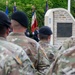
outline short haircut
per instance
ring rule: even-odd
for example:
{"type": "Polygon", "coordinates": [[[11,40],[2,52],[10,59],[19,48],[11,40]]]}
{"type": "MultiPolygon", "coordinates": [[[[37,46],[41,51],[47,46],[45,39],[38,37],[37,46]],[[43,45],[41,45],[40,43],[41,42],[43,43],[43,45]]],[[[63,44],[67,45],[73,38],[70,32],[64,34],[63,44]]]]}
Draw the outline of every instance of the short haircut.
{"type": "Polygon", "coordinates": [[[3,37],[5,35],[6,31],[9,27],[2,25],[0,25],[0,36],[3,37]]]}
{"type": "Polygon", "coordinates": [[[11,20],[11,22],[12,28],[17,29],[21,29],[19,28],[23,27],[21,24],[14,20],[11,20]],[[12,24],[12,22],[13,22],[13,23],[12,24]]]}
{"type": "Polygon", "coordinates": [[[40,41],[41,40],[45,40],[43,39],[47,40],[49,35],[39,34],[40,41]]]}

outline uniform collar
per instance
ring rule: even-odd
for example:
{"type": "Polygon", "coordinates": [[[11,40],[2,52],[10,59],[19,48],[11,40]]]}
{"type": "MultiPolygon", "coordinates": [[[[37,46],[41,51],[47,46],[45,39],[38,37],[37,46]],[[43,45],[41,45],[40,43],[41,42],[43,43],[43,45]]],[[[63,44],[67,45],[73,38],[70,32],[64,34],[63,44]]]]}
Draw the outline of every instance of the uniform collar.
{"type": "Polygon", "coordinates": [[[46,40],[40,40],[39,43],[50,44],[50,42],[46,40]]]}

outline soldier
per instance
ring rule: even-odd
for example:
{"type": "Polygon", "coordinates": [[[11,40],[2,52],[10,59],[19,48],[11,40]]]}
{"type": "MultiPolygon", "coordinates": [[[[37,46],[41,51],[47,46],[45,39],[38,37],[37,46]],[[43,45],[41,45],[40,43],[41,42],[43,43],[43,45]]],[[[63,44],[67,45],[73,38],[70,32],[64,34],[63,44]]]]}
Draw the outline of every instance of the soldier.
{"type": "Polygon", "coordinates": [[[26,54],[24,50],[19,46],[9,42],[7,42],[6,38],[9,33],[10,24],[11,24],[7,16],[4,12],[0,11],[0,75],[36,75],[35,72],[35,70],[32,63],[29,58],[26,54]]]}
{"type": "Polygon", "coordinates": [[[44,26],[40,28],[39,31],[39,39],[40,39],[39,43],[44,50],[48,57],[50,62],[52,63],[54,60],[54,54],[56,50],[53,46],[50,45],[50,41],[52,33],[51,29],[47,26],[44,26]]]}
{"type": "Polygon", "coordinates": [[[24,34],[28,26],[28,19],[25,13],[20,11],[16,11],[18,12],[13,13],[11,17],[11,23],[13,30],[13,32],[9,34],[9,37],[8,35],[7,40],[20,46],[24,49],[30,58],[34,65],[37,70],[44,75],[46,74],[49,67],[49,62],[46,56],[44,51],[40,49],[40,46],[35,40],[31,39],[30,38],[25,36],[25,34],[24,34]]]}
{"type": "Polygon", "coordinates": [[[50,71],[51,74],[49,75],[54,75],[52,74],[59,75],[75,75],[75,46],[74,46],[70,48],[63,51],[64,52],[60,51],[59,51],[57,56],[54,62],[51,64],[50,71]],[[55,68],[58,63],[58,65],[57,72],[55,72],[54,71],[55,68]]]}

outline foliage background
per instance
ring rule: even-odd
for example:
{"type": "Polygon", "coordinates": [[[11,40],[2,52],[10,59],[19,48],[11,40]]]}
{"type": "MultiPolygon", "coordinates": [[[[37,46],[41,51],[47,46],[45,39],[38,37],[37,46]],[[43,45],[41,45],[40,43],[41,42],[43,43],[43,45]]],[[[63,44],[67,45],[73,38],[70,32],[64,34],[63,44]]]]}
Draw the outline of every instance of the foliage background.
{"type": "MultiPolygon", "coordinates": [[[[13,12],[14,1],[15,3],[16,1],[17,10],[19,10],[23,11],[28,15],[29,23],[29,30],[30,28],[32,15],[32,6],[34,5],[36,8],[36,12],[38,23],[39,28],[40,27],[44,25],[44,18],[46,6],[46,0],[7,0],[8,2],[9,16],[10,18],[10,16],[13,12]]],[[[48,5],[49,9],[52,8],[63,8],[67,9],[68,4],[67,6],[68,2],[68,0],[48,0],[48,5]]],[[[0,0],[0,10],[5,11],[6,7],[6,0],[0,0]]],[[[71,12],[74,17],[75,17],[75,0],[71,0],[71,12]]]]}

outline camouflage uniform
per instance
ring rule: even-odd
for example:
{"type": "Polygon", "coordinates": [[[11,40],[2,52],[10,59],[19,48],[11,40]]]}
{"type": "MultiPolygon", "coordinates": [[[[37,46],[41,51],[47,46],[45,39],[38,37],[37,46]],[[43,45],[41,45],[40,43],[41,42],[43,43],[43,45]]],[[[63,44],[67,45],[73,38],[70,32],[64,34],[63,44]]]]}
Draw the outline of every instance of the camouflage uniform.
{"type": "MultiPolygon", "coordinates": [[[[51,67],[51,65],[55,59],[57,51],[57,50],[54,46],[50,45],[50,43],[46,40],[40,40],[39,43],[44,50],[49,60],[50,64],[51,67]]],[[[50,75],[50,72],[48,70],[49,73],[46,75],[50,75]]],[[[57,68],[56,67],[54,71],[56,71],[57,68]]]]}
{"type": "Polygon", "coordinates": [[[2,72],[2,74],[2,75],[36,75],[35,72],[34,66],[33,65],[29,58],[26,54],[24,50],[20,47],[12,43],[6,41],[5,38],[0,37],[0,70],[0,75],[1,75],[1,73],[2,72]],[[1,72],[2,68],[4,70],[2,71],[1,72]]]}
{"type": "MultiPolygon", "coordinates": [[[[58,72],[59,73],[59,75],[75,75],[75,52],[70,53],[68,56],[64,56],[64,55],[61,57],[62,59],[61,59],[62,61],[60,62],[60,65],[62,66],[60,67],[60,72],[58,72]],[[63,67],[61,68],[61,67],[63,67]],[[62,74],[62,73],[64,73],[62,74]],[[64,65],[64,66],[63,66],[64,65]],[[61,74],[60,73],[61,73],[61,74]]],[[[70,51],[68,48],[75,46],[75,36],[70,37],[70,38],[64,41],[63,45],[61,46],[61,50],[63,52],[64,51],[67,54],[70,51]],[[67,50],[66,49],[67,49],[67,50]],[[64,50],[65,50],[65,51],[64,50]]]]}
{"type": "Polygon", "coordinates": [[[6,62],[9,62],[7,61],[12,59],[12,55],[10,51],[9,51],[4,47],[0,45],[0,75],[7,75],[8,71],[8,70],[5,69],[6,62]],[[10,55],[11,55],[11,56],[10,57],[10,55]]]}
{"type": "Polygon", "coordinates": [[[71,37],[65,41],[64,42],[61,48],[61,50],[64,50],[69,48],[73,46],[75,46],[75,36],[73,36],[71,37]]]}
{"type": "Polygon", "coordinates": [[[14,32],[10,33],[8,37],[7,36],[7,40],[13,43],[17,44],[23,48],[26,52],[30,58],[32,62],[33,62],[35,67],[38,71],[44,75],[46,74],[50,64],[47,58],[45,57],[43,49],[42,51],[38,43],[32,39],[31,39],[27,37],[22,33],[12,33],[14,32]]]}
{"type": "Polygon", "coordinates": [[[7,40],[20,46],[25,50],[27,54],[30,58],[32,61],[32,62],[36,62],[33,60],[37,59],[34,57],[38,50],[38,44],[33,40],[25,36],[25,34],[21,33],[15,33],[11,32],[7,38],[7,40]]]}
{"type": "Polygon", "coordinates": [[[65,51],[61,52],[61,51],[57,54],[60,54],[61,55],[56,63],[58,63],[58,67],[56,75],[75,75],[75,46],[74,46],[70,48],[65,51]]]}
{"type": "Polygon", "coordinates": [[[52,46],[51,46],[49,42],[45,40],[41,40],[40,42],[39,40],[39,43],[44,50],[49,59],[50,62],[52,63],[54,61],[54,57],[56,52],[56,49],[52,46]]]}

